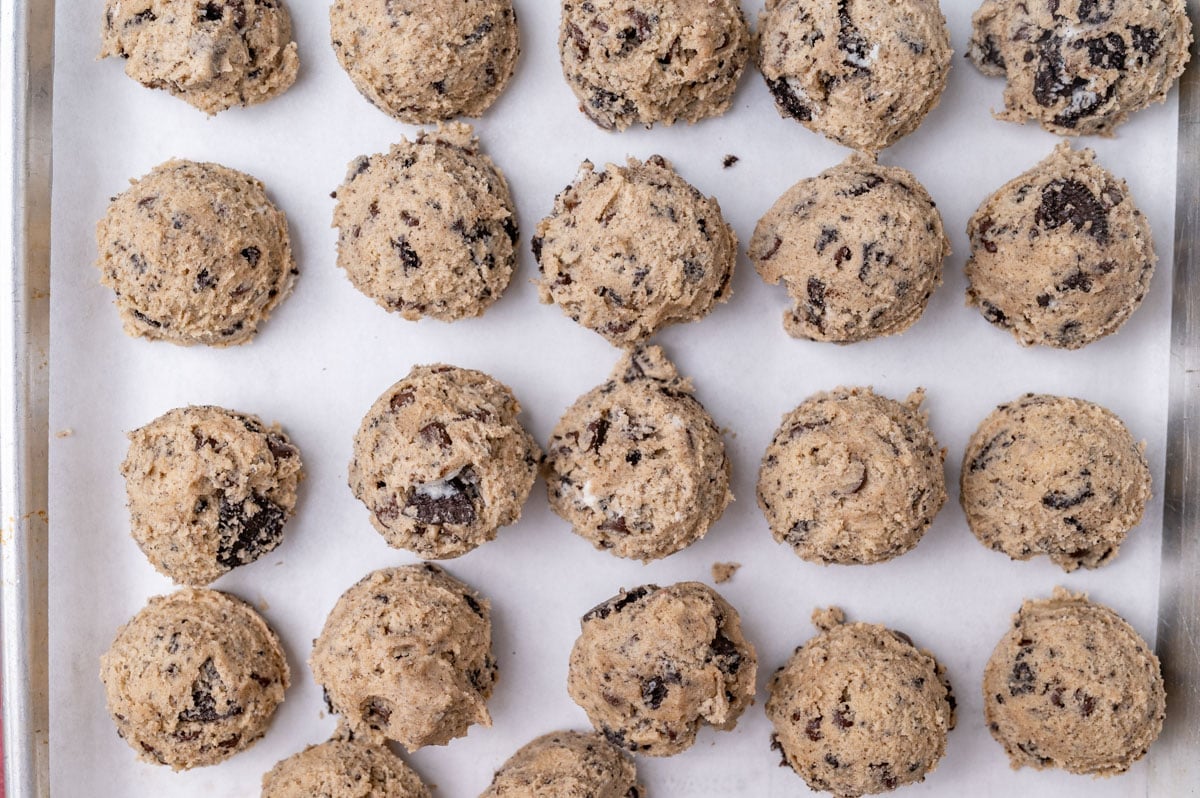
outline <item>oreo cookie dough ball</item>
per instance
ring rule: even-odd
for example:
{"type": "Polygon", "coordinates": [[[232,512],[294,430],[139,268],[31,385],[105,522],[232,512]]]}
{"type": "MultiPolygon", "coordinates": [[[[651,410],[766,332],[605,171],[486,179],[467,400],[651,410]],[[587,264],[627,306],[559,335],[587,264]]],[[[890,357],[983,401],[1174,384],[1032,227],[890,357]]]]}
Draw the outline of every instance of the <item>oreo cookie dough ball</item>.
{"type": "Polygon", "coordinates": [[[426,563],[376,570],[342,594],[329,616],[308,660],[316,681],[324,688],[330,710],[339,714],[352,736],[380,743],[385,739],[397,741],[410,752],[428,745],[443,745],[466,734],[471,724],[492,724],[486,705],[498,675],[491,648],[490,604],[471,588],[434,565],[426,563]]]}
{"type": "Polygon", "coordinates": [[[521,49],[516,17],[511,0],[335,0],[330,8],[331,38],[337,58],[361,94],[384,112],[407,124],[429,124],[458,116],[479,117],[492,105],[511,79],[521,49]]]}
{"type": "Polygon", "coordinates": [[[908,552],[918,544],[946,499],[943,465],[945,452],[938,444],[920,407],[925,395],[919,388],[902,403],[876,394],[869,388],[838,388],[833,391],[815,394],[785,416],[765,454],[758,477],[758,501],[776,541],[790,545],[802,559],[821,564],[870,564],[889,560],[908,552]]]}
{"type": "Polygon", "coordinates": [[[759,18],[757,60],[781,116],[790,117],[839,144],[870,153],[878,152],[915,130],[939,100],[947,80],[952,53],[947,26],[936,0],[845,0],[835,3],[812,0],[768,0],[759,18]]]}
{"type": "Polygon", "coordinates": [[[645,798],[645,788],[638,784],[634,762],[596,734],[588,734],[571,731],[559,731],[542,736],[522,747],[497,772],[489,787],[479,798],[537,798],[541,796],[562,796],[566,798],[645,798]]]}
{"type": "Polygon", "coordinates": [[[1000,119],[1017,122],[1038,121],[1044,129],[1059,135],[1108,135],[1131,114],[1163,99],[1187,65],[1192,34],[1184,0],[987,0],[973,16],[973,32],[966,56],[986,75],[1005,78],[1004,111],[995,115],[1000,119]]]}
{"type": "Polygon", "coordinates": [[[1014,402],[997,407],[981,424],[967,445],[962,467],[960,497],[971,530],[983,544],[1021,561],[1044,554],[1066,571],[1099,567],[1115,557],[1129,530],[1139,523],[1151,494],[1151,479],[1143,444],[1137,443],[1119,417],[1102,407],[1077,398],[1027,394],[1014,402]]]}
{"type": "Polygon", "coordinates": [[[207,3],[194,0],[106,0],[101,58],[116,56],[126,59],[125,74],[149,88],[164,89],[210,115],[238,105],[249,106],[271,99],[287,90],[296,80],[299,64],[290,15],[282,0],[215,0],[207,3]]]}
{"type": "Polygon", "coordinates": [[[286,217],[268,198],[262,184],[253,177],[216,164],[172,160],[158,166],[112,200],[97,228],[98,262],[102,283],[114,291],[126,334],[183,345],[204,344],[222,346],[246,343],[256,335],[259,326],[291,291],[298,271],[292,254],[286,217]]]}
{"type": "Polygon", "coordinates": [[[1158,660],[1137,632],[1111,609],[1088,601],[1086,596],[1057,588],[1050,599],[1025,601],[1013,621],[1013,626],[998,644],[984,670],[983,693],[986,719],[993,737],[1004,746],[1013,767],[1059,768],[1078,774],[1106,777],[1124,772],[1145,754],[1163,728],[1166,697],[1158,660]]]}
{"type": "Polygon", "coordinates": [[[942,281],[942,263],[951,251],[935,203],[914,176],[904,169],[876,164],[873,159],[854,153],[842,164],[799,182],[782,195],[758,223],[747,252],[762,278],[771,285],[783,281],[795,306],[784,315],[784,329],[794,338],[849,343],[903,332],[921,317],[932,294],[942,281]]]}
{"type": "Polygon", "coordinates": [[[426,316],[446,321],[481,315],[506,290],[516,265],[515,248],[518,232],[513,201],[503,174],[481,150],[470,126],[449,123],[433,133],[421,133],[413,143],[404,139],[387,153],[358,158],[350,164],[345,183],[337,191],[332,225],[339,229],[337,261],[355,287],[384,308],[414,321],[426,316]]]}
{"type": "Polygon", "coordinates": [[[1001,188],[985,201],[968,222],[972,251],[966,267],[968,304],[976,306],[990,323],[1010,331],[1022,345],[1042,345],[1067,349],[1080,348],[1118,330],[1143,301],[1157,260],[1149,223],[1134,204],[1127,185],[1096,164],[1092,150],[1072,151],[1064,141],[1043,161],[1001,188]]]}
{"type": "Polygon", "coordinates": [[[236,567],[256,560],[281,544],[285,523],[293,516],[303,472],[299,451],[277,425],[267,426],[258,417],[213,406],[192,406],[174,409],[129,434],[130,445],[123,466],[133,537],[156,570],[180,584],[206,585],[236,567]]]}
{"type": "Polygon", "coordinates": [[[517,522],[536,475],[542,452],[517,419],[521,409],[508,387],[482,372],[440,364],[414,367],[406,377],[383,393],[369,410],[355,436],[353,457],[349,467],[349,486],[370,512],[371,522],[389,544],[434,559],[455,558],[496,537],[498,528],[517,522]]]}
{"type": "Polygon", "coordinates": [[[840,608],[814,611],[813,622],[821,632],[798,649],[770,679],[766,713],[774,727],[772,747],[781,751],[784,764],[792,768],[812,789],[847,798],[888,792],[901,786],[923,781],[945,754],[948,732],[954,728],[956,702],[943,666],[927,650],[917,648],[908,636],[880,625],[860,623],[846,624],[840,608]]]}
{"type": "Polygon", "coordinates": [[[598,174],[589,160],[584,162],[575,181],[556,197],[554,211],[540,222],[531,245],[541,273],[539,292],[542,303],[557,303],[566,315],[620,347],[632,347],[669,324],[699,320],[731,295],[730,282],[737,255],[737,239],[714,198],[707,198],[681,178],[667,160],[656,154],[643,162],[630,158],[624,168],[611,164],[598,174]]]}
{"type": "Polygon", "coordinates": [[[143,761],[166,765],[177,771],[218,763],[249,747],[264,734],[278,705],[282,702],[291,677],[278,637],[249,605],[229,595],[211,590],[186,588],[170,595],[151,598],[146,607],[118,631],[113,644],[101,658],[100,676],[106,689],[108,709],[119,734],[143,761]]]}
{"type": "Polygon", "coordinates": [[[626,352],[607,382],[583,395],[564,415],[552,433],[544,468],[550,507],[598,549],[647,562],[673,554],[703,537],[733,498],[729,488],[731,466],[718,427],[693,394],[692,382],[680,376],[660,347],[652,346],[626,352]]]}
{"type": "Polygon", "coordinates": [[[559,42],[563,73],[580,103],[580,110],[601,128],[622,130],[639,123],[649,127],[660,122],[668,126],[678,121],[694,122],[726,112],[750,54],[751,36],[738,0],[563,0],[559,42]]]}
{"type": "Polygon", "coordinates": [[[738,613],[715,590],[697,582],[683,582],[663,588],[651,584],[622,592],[583,615],[580,634],[570,654],[568,681],[569,695],[587,714],[593,726],[614,746],[651,756],[671,756],[692,747],[702,724],[730,731],[754,697],[757,660],[753,646],[743,637],[738,613]]]}
{"type": "Polygon", "coordinates": [[[357,739],[336,738],[310,747],[278,763],[263,777],[261,798],[422,798],[430,798],[431,792],[408,766],[385,746],[357,739]]]}

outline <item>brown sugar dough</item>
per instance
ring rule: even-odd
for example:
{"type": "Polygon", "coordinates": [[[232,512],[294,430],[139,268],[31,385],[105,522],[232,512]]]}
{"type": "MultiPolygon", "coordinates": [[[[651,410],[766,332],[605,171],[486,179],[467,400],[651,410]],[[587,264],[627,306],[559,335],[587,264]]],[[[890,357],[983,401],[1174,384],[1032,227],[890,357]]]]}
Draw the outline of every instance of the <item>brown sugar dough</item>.
{"type": "Polygon", "coordinates": [[[137,615],[119,630],[112,645],[101,658],[101,678],[105,687],[109,712],[120,735],[143,761],[168,765],[176,771],[218,763],[253,745],[265,732],[289,684],[290,673],[278,637],[249,605],[231,596],[212,590],[187,588],[166,596],[153,597],[137,615]]]}
{"type": "Polygon", "coordinates": [[[782,195],[758,223],[747,252],[762,278],[771,285],[783,281],[795,306],[784,315],[784,327],[792,337],[847,343],[899,333],[917,322],[942,279],[942,263],[951,251],[940,216],[930,195],[911,173],[901,168],[880,165],[856,152],[841,164],[799,182],[782,195]]]}
{"type": "Polygon", "coordinates": [[[946,500],[943,466],[945,452],[937,443],[920,408],[925,393],[920,388],[901,403],[874,393],[870,388],[839,388],[814,395],[785,416],[765,454],[759,473],[758,501],[776,541],[790,545],[801,558],[823,564],[869,564],[896,558],[915,547],[946,500]]]}
{"type": "Polygon", "coordinates": [[[283,0],[217,0],[211,3],[194,0],[106,0],[101,58],[116,56],[126,59],[125,74],[150,88],[162,88],[211,116],[236,105],[249,106],[271,99],[287,90],[296,80],[299,64],[296,42],[292,41],[291,17],[283,0]]]}
{"type": "Polygon", "coordinates": [[[335,738],[321,744],[311,746],[279,762],[263,777],[261,798],[430,798],[431,792],[408,766],[385,746],[361,740],[335,738]]]}
{"type": "Polygon", "coordinates": [[[722,584],[731,581],[741,567],[741,564],[736,562],[715,562],[711,567],[711,576],[714,582],[718,584],[722,584]]]}
{"type": "Polygon", "coordinates": [[[878,152],[916,129],[930,110],[936,106],[945,87],[952,54],[947,26],[936,0],[843,0],[837,3],[809,0],[768,0],[759,18],[757,60],[781,116],[790,117],[841,145],[868,152],[878,152]]]}
{"type": "Polygon", "coordinates": [[[113,290],[127,334],[184,345],[203,344],[222,346],[245,343],[253,338],[259,326],[291,291],[298,271],[292,254],[286,218],[269,200],[261,183],[249,175],[216,164],[171,160],[158,166],[113,200],[96,228],[101,282],[113,290]]]}
{"type": "Polygon", "coordinates": [[[345,183],[337,191],[332,225],[339,229],[337,261],[355,287],[383,307],[413,321],[426,316],[448,321],[481,315],[507,288],[516,264],[515,249],[518,233],[513,202],[503,174],[481,150],[470,126],[449,123],[433,133],[421,133],[413,143],[404,139],[387,153],[358,158],[350,164],[345,183]]]}
{"type": "Polygon", "coordinates": [[[731,467],[720,431],[702,405],[693,397],[691,381],[681,377],[660,347],[652,346],[626,352],[606,382],[585,394],[568,409],[552,433],[544,468],[550,507],[596,547],[622,557],[651,561],[673,554],[703,537],[733,498],[729,488],[731,467]]]}
{"type": "Polygon", "coordinates": [[[498,674],[492,653],[490,604],[471,588],[434,565],[426,563],[374,571],[345,592],[339,599],[314,644],[309,663],[316,681],[325,689],[331,711],[338,713],[352,734],[380,743],[384,738],[397,741],[411,752],[427,745],[443,745],[466,734],[471,724],[492,724],[486,706],[498,674]]]}
{"type": "Polygon", "coordinates": [[[826,791],[841,798],[888,792],[900,786],[923,781],[945,754],[948,732],[954,728],[956,702],[943,666],[926,650],[917,648],[907,635],[879,625],[860,623],[846,624],[841,609],[815,610],[812,620],[821,632],[799,648],[769,681],[766,713],[775,728],[771,746],[782,752],[783,760],[815,791],[826,791]]]}
{"type": "Polygon", "coordinates": [[[968,304],[976,306],[990,323],[1010,331],[1021,344],[1077,349],[1118,330],[1143,301],[1156,262],[1150,225],[1134,204],[1127,185],[1096,164],[1092,150],[1072,151],[1064,141],[1045,160],[999,189],[980,206],[967,225],[972,251],[966,267],[968,304]]]}
{"type": "Polygon", "coordinates": [[[330,8],[331,38],[337,58],[361,94],[384,112],[408,124],[429,124],[458,116],[479,117],[493,103],[511,79],[520,51],[517,21],[511,0],[335,0],[330,8]]]}
{"type": "Polygon", "coordinates": [[[541,275],[538,292],[543,303],[556,302],[570,318],[604,336],[616,346],[631,347],[669,324],[700,319],[731,295],[730,282],[737,255],[737,236],[723,218],[716,199],[707,198],[680,177],[667,160],[656,154],[643,163],[631,158],[625,167],[609,164],[605,171],[595,172],[592,163],[585,160],[575,181],[556,197],[554,211],[539,223],[532,245],[541,275]]]}
{"type": "Polygon", "coordinates": [[[1151,494],[1151,477],[1144,450],[1117,416],[1096,404],[1069,397],[1027,394],[1014,402],[997,407],[980,425],[969,442],[963,460],[960,497],[971,529],[983,544],[1021,561],[1044,554],[1066,571],[1101,566],[1115,557],[1129,530],[1139,523],[1151,494]]]}
{"type": "Polygon", "coordinates": [[[638,784],[636,771],[633,761],[597,734],[568,731],[559,731],[537,738],[520,749],[501,766],[488,789],[479,798],[547,798],[551,796],[565,798],[646,798],[645,788],[638,784]]]}
{"type": "Polygon", "coordinates": [[[437,559],[457,557],[496,537],[498,528],[517,522],[535,479],[542,452],[517,419],[521,407],[508,387],[482,372],[439,364],[414,367],[407,376],[383,393],[367,413],[355,437],[353,458],[349,467],[349,486],[370,511],[372,524],[392,547],[411,550],[423,557],[437,559]]]}
{"type": "Polygon", "coordinates": [[[1004,746],[1014,769],[1027,766],[1039,769],[1054,767],[1078,774],[1109,776],[1125,772],[1133,763],[1142,758],[1163,728],[1166,697],[1158,660],[1137,632],[1111,609],[1088,601],[1086,596],[1057,588],[1050,599],[1025,601],[1013,621],[1013,626],[997,645],[984,671],[983,692],[986,719],[993,737],[1004,746]]]}
{"type": "Polygon", "coordinates": [[[303,470],[299,451],[277,425],[267,426],[258,417],[211,406],[192,406],[174,409],[129,434],[130,446],[121,470],[125,480],[133,537],[156,569],[179,584],[205,585],[238,566],[249,563],[278,547],[285,525],[293,514],[303,470]]]}
{"type": "Polygon", "coordinates": [[[569,657],[568,692],[594,725],[613,745],[650,756],[671,756],[692,747],[702,724],[730,731],[754,697],[757,659],[753,646],[743,637],[738,613],[716,591],[698,582],[683,582],[663,588],[651,584],[622,592],[583,615],[580,634],[569,657]]]}
{"type": "Polygon", "coordinates": [[[690,122],[725,113],[750,55],[751,36],[738,0],[563,0],[559,44],[564,75],[580,103],[580,110],[601,128],[623,130],[635,124],[690,122]]]}
{"type": "Polygon", "coordinates": [[[1109,134],[1131,114],[1155,102],[1162,102],[1188,61],[1191,29],[1184,0],[1036,0],[1027,2],[986,0],[973,16],[973,32],[966,55],[985,75],[1006,77],[1005,110],[995,115],[1000,119],[1017,122],[1038,121],[1044,129],[1059,135],[1109,134]]]}

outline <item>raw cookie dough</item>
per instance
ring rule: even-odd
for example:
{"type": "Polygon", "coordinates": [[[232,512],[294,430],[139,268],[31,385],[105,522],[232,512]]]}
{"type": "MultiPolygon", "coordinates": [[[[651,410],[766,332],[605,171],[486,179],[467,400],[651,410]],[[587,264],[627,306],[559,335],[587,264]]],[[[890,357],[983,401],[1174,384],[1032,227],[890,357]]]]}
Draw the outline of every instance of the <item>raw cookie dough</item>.
{"type": "Polygon", "coordinates": [[[413,321],[426,316],[448,321],[481,315],[506,290],[516,265],[515,250],[518,232],[513,203],[504,175],[481,150],[470,126],[450,123],[431,133],[421,133],[413,143],[404,138],[387,153],[357,158],[350,164],[345,183],[337,191],[332,225],[339,229],[337,262],[355,287],[383,307],[413,321]]]}
{"type": "Polygon", "coordinates": [[[558,303],[566,315],[621,347],[631,347],[667,325],[702,318],[731,295],[730,283],[737,253],[737,239],[714,198],[707,198],[681,178],[666,159],[654,154],[644,163],[630,157],[625,168],[611,164],[598,174],[589,160],[584,162],[575,181],[556,197],[554,211],[540,222],[531,245],[541,273],[539,292],[542,303],[558,303]]]}
{"type": "Polygon", "coordinates": [[[516,15],[511,0],[354,0],[335,0],[330,8],[331,38],[337,58],[361,94],[384,112],[407,124],[429,124],[459,116],[479,117],[497,98],[511,79],[520,50],[516,15]]]}
{"type": "Polygon", "coordinates": [[[216,164],[171,160],[158,166],[113,200],[96,228],[101,282],[113,290],[127,334],[184,345],[203,344],[222,346],[245,343],[253,338],[261,324],[291,291],[298,271],[292,254],[286,217],[270,202],[261,183],[253,177],[216,164]]]}
{"type": "Polygon", "coordinates": [[[942,278],[942,263],[951,251],[938,210],[928,193],[908,170],[878,164],[857,152],[841,164],[796,184],[782,195],[758,223],[747,252],[762,278],[771,285],[783,281],[795,306],[784,315],[784,327],[792,337],[847,343],[903,332],[919,319],[942,278]]]}
{"type": "Polygon", "coordinates": [[[731,468],[719,428],[693,395],[691,381],[681,377],[660,347],[648,346],[625,353],[607,382],[585,394],[562,416],[548,444],[544,471],[551,508],[594,546],[619,556],[649,561],[673,554],[703,537],[733,498],[729,485],[731,468]]]}
{"type": "Polygon", "coordinates": [[[180,584],[205,585],[239,565],[250,563],[276,548],[282,540],[284,526],[293,514],[303,473],[299,451],[277,425],[267,426],[258,417],[211,406],[192,406],[174,409],[129,434],[130,446],[120,470],[125,478],[133,537],[156,570],[180,584]]]}
{"type": "Polygon", "coordinates": [[[707,724],[728,732],[754,697],[757,660],[753,646],[743,637],[738,613],[715,590],[697,582],[683,582],[663,588],[651,584],[622,592],[583,615],[580,634],[570,655],[568,691],[593,724],[613,745],[650,756],[671,756],[692,747],[701,725],[707,724]]]}
{"type": "Polygon", "coordinates": [[[791,117],[841,145],[868,152],[878,152],[916,129],[930,110],[936,106],[945,87],[952,53],[947,26],[936,0],[840,0],[836,3],[812,0],[768,0],[759,18],[757,60],[781,116],[791,117]]]}
{"type": "Polygon", "coordinates": [[[601,128],[623,130],[638,122],[649,127],[658,122],[668,125],[681,120],[693,123],[703,118],[722,115],[728,108],[750,53],[752,39],[738,0],[563,0],[559,42],[563,73],[580,103],[580,110],[601,128]]]}
{"type": "Polygon", "coordinates": [[[166,596],[151,597],[146,607],[118,631],[115,640],[100,661],[109,712],[120,735],[143,761],[168,765],[176,771],[218,763],[251,746],[264,734],[289,684],[290,673],[278,638],[258,613],[241,600],[214,590],[186,588],[166,596]]]}
{"type": "Polygon", "coordinates": [[[544,735],[527,744],[510,757],[497,772],[489,787],[479,798],[645,798],[645,788],[638,784],[634,762],[596,734],[588,734],[571,731],[561,731],[544,735]]]}
{"type": "Polygon", "coordinates": [[[1014,769],[1058,767],[1073,773],[1100,776],[1118,775],[1142,758],[1163,728],[1166,697],[1158,660],[1135,630],[1111,609],[1088,601],[1086,596],[1057,588],[1051,599],[1025,601],[1013,621],[1013,627],[998,644],[985,669],[983,691],[986,719],[993,737],[1003,745],[1014,769]]]}
{"type": "Polygon", "coordinates": [[[517,419],[521,408],[508,387],[482,372],[439,364],[414,367],[407,376],[383,393],[366,414],[356,436],[349,471],[349,486],[370,511],[372,524],[392,547],[412,550],[424,558],[441,559],[457,557],[496,537],[498,528],[516,522],[535,479],[542,452],[517,419]]]}
{"type": "Polygon", "coordinates": [[[466,734],[472,724],[492,725],[486,706],[497,678],[496,662],[492,655],[490,604],[471,588],[431,563],[376,570],[342,594],[315,642],[309,663],[316,681],[324,688],[331,712],[339,713],[351,733],[375,741],[396,740],[410,752],[427,745],[443,745],[466,734]]]}
{"type": "Polygon", "coordinates": [[[869,564],[894,559],[915,547],[946,500],[943,466],[945,452],[937,443],[920,408],[925,392],[920,388],[901,403],[874,393],[870,388],[839,388],[814,395],[785,416],[764,456],[758,478],[758,501],[776,541],[790,545],[804,560],[824,564],[869,564]]]}
{"type": "Polygon", "coordinates": [[[980,424],[967,446],[962,465],[960,498],[971,530],[984,545],[1023,561],[1043,553],[1067,572],[1083,567],[1095,568],[1114,558],[1128,531],[1139,523],[1151,494],[1151,479],[1143,444],[1138,444],[1118,417],[1102,407],[1076,398],[1027,394],[1014,402],[1000,406],[980,424]]]}
{"type": "Polygon", "coordinates": [[[966,268],[968,304],[977,306],[988,321],[1011,332],[1023,346],[1038,344],[1075,350],[1118,330],[1143,301],[1156,262],[1150,225],[1134,204],[1127,184],[1096,164],[1092,150],[1073,151],[1064,141],[1045,160],[999,189],[980,206],[967,225],[972,249],[966,268]]]}
{"type": "Polygon", "coordinates": [[[430,798],[431,792],[408,766],[383,745],[336,737],[322,744],[310,746],[303,751],[279,762],[263,777],[261,798],[430,798]]]}
{"type": "Polygon", "coordinates": [[[923,781],[946,752],[947,733],[954,728],[956,702],[943,666],[928,651],[916,648],[909,636],[880,625],[860,623],[846,624],[840,608],[814,611],[813,622],[821,632],[795,651],[785,666],[776,671],[769,682],[766,712],[774,727],[772,747],[782,752],[784,764],[791,767],[813,791],[827,791],[842,798],[887,792],[904,785],[923,781]]]}
{"type": "Polygon", "coordinates": [[[1109,134],[1131,114],[1155,102],[1162,102],[1188,61],[1192,30],[1183,0],[988,0],[976,11],[967,56],[985,75],[1006,77],[1005,108],[996,118],[1023,123],[1028,119],[1037,121],[1047,130],[1059,135],[1109,134]]]}
{"type": "Polygon", "coordinates": [[[101,57],[118,56],[126,60],[125,74],[150,88],[162,88],[211,116],[236,105],[249,106],[271,99],[287,90],[297,78],[299,63],[290,17],[283,0],[219,0],[205,3],[192,0],[106,0],[101,57]]]}

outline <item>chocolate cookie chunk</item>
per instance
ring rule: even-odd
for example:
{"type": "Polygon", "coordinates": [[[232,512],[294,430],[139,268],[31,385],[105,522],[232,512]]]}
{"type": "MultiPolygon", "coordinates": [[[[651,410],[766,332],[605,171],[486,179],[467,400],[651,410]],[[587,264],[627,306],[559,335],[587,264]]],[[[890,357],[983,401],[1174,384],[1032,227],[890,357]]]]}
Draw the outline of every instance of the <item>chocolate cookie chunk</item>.
{"type": "Polygon", "coordinates": [[[430,798],[431,792],[408,766],[385,746],[358,739],[335,738],[311,747],[277,763],[263,778],[261,798],[430,798]]]}
{"type": "Polygon", "coordinates": [[[543,796],[561,796],[565,798],[644,798],[646,789],[637,783],[636,770],[633,761],[607,742],[598,734],[587,734],[571,731],[561,731],[542,736],[522,747],[497,771],[489,787],[479,798],[539,798],[543,796]]]}

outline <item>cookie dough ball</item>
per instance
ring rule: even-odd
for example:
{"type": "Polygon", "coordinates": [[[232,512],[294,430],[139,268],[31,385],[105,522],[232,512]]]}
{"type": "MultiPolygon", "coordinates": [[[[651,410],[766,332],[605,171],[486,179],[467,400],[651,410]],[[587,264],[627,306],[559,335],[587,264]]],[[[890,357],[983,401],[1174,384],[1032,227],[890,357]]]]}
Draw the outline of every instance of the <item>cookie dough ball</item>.
{"type": "Polygon", "coordinates": [[[790,117],[841,145],[868,152],[878,152],[916,129],[930,110],[936,106],[945,87],[952,54],[947,26],[936,0],[845,0],[835,3],[812,0],[768,0],[759,20],[757,60],[781,116],[790,117]]]}
{"type": "Polygon", "coordinates": [[[169,595],[151,598],[147,606],[119,630],[112,645],[101,658],[101,678],[105,687],[109,712],[120,735],[143,761],[167,765],[177,771],[221,762],[255,743],[265,732],[290,682],[289,670],[278,637],[249,605],[222,592],[188,588],[169,595]]]}
{"type": "Polygon", "coordinates": [[[271,99],[287,90],[296,80],[299,62],[289,13],[282,0],[217,0],[205,3],[194,0],[106,0],[101,57],[118,56],[126,60],[125,73],[148,88],[164,89],[211,116],[236,105],[249,106],[271,99]]]}
{"type": "Polygon", "coordinates": [[[319,745],[314,745],[278,763],[263,777],[261,798],[415,798],[430,798],[431,792],[411,769],[385,746],[360,740],[334,738],[319,745]]]}
{"type": "Polygon", "coordinates": [[[337,261],[355,287],[382,307],[414,321],[426,316],[448,321],[481,315],[506,290],[516,265],[515,249],[518,233],[513,202],[503,174],[481,150],[470,126],[452,123],[393,146],[388,153],[359,158],[351,162],[345,183],[337,190],[332,225],[339,229],[337,261]]]}
{"type": "Polygon", "coordinates": [[[1092,150],[1074,151],[1063,141],[1050,156],[994,193],[977,210],[967,225],[972,251],[966,267],[968,303],[979,308],[984,317],[996,326],[1009,330],[1020,343],[1076,350],[1119,329],[1143,301],[1157,260],[1149,223],[1133,203],[1127,184],[1096,164],[1092,150]]]}
{"type": "Polygon", "coordinates": [[[623,130],[638,122],[649,127],[659,122],[668,125],[680,120],[691,123],[726,112],[750,53],[751,37],[738,0],[563,0],[559,42],[563,73],[580,103],[580,110],[601,128],[623,130]]]}
{"type": "Polygon", "coordinates": [[[915,547],[946,500],[943,466],[945,452],[937,443],[920,408],[925,392],[919,388],[902,403],[873,393],[870,388],[839,388],[812,396],[785,416],[764,456],[758,478],[758,501],[776,541],[789,544],[804,560],[824,564],[870,564],[894,559],[915,547]]]}
{"type": "Polygon", "coordinates": [[[267,426],[258,417],[211,406],[176,408],[129,434],[130,446],[121,470],[125,479],[133,537],[156,570],[180,584],[205,585],[238,566],[252,562],[279,546],[286,522],[292,517],[303,472],[299,451],[277,425],[267,426]]]}
{"type": "Polygon", "coordinates": [[[738,613],[715,590],[694,581],[663,587],[648,585],[624,591],[589,611],[581,620],[581,632],[569,657],[568,694],[586,712],[594,727],[614,746],[651,756],[670,756],[691,748],[703,723],[728,732],[754,697],[757,660],[753,646],[743,637],[738,613]]]}
{"type": "Polygon", "coordinates": [[[625,167],[610,164],[598,174],[589,160],[584,162],[575,181],[556,197],[554,211],[539,223],[532,246],[541,274],[539,291],[542,303],[558,303],[566,315],[623,348],[633,346],[669,324],[699,320],[731,295],[730,283],[737,253],[737,239],[714,198],[706,198],[677,174],[669,162],[656,154],[643,163],[631,158],[625,167]]]}
{"type": "Polygon", "coordinates": [[[492,725],[486,706],[498,674],[491,648],[490,604],[471,588],[436,566],[427,563],[376,570],[345,592],[336,603],[315,643],[309,663],[315,679],[325,690],[330,711],[340,713],[350,732],[376,742],[394,739],[410,751],[429,745],[443,745],[466,734],[472,724],[492,725]]]}
{"type": "Polygon", "coordinates": [[[921,317],[934,290],[942,283],[942,263],[951,251],[934,201],[911,173],[901,168],[883,166],[856,152],[839,165],[798,183],[782,195],[757,225],[748,253],[761,277],[771,285],[783,281],[795,306],[784,315],[784,328],[794,338],[849,343],[903,332],[921,317]]]}
{"type": "Polygon", "coordinates": [[[1108,776],[1122,773],[1143,756],[1162,730],[1165,714],[1165,690],[1158,660],[1135,630],[1111,609],[1088,601],[1086,596],[1057,588],[1051,599],[1025,601],[1013,621],[1013,627],[996,647],[985,669],[983,688],[986,719],[993,737],[1004,746],[1014,769],[1057,767],[1079,775],[1108,776]]]}
{"type": "Polygon", "coordinates": [[[826,791],[843,798],[888,792],[900,786],[923,781],[945,754],[948,732],[954,728],[956,702],[943,666],[926,650],[917,648],[908,636],[880,625],[860,623],[846,624],[840,608],[813,612],[813,622],[821,632],[802,646],[771,678],[766,713],[774,727],[772,747],[781,751],[784,764],[792,768],[815,791],[826,791]]]}
{"type": "Polygon", "coordinates": [[[521,748],[497,771],[491,785],[479,798],[540,798],[544,796],[561,796],[565,798],[644,798],[645,790],[637,781],[635,766],[631,759],[609,744],[600,735],[563,731],[544,735],[521,748]]]}
{"type": "Polygon", "coordinates": [[[967,56],[985,75],[1006,77],[1005,108],[996,118],[1022,123],[1031,119],[1057,135],[1110,134],[1132,113],[1164,99],[1188,61],[1192,35],[1184,0],[1034,0],[1030,2],[987,0],[973,16],[973,31],[967,56]]]}
{"type": "Polygon", "coordinates": [[[360,93],[381,110],[406,124],[429,124],[459,116],[479,117],[489,108],[508,84],[520,52],[517,21],[511,0],[335,0],[330,9],[331,35],[335,54],[360,93]]]}
{"type": "Polygon", "coordinates": [[[440,364],[414,367],[406,377],[383,393],[367,413],[355,437],[353,458],[349,467],[349,486],[370,511],[372,523],[389,544],[434,559],[454,558],[496,537],[498,528],[517,522],[534,481],[542,452],[517,419],[521,408],[508,387],[482,372],[440,364]]]}

